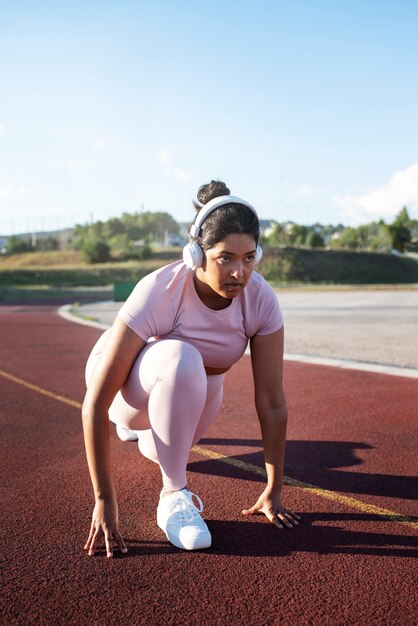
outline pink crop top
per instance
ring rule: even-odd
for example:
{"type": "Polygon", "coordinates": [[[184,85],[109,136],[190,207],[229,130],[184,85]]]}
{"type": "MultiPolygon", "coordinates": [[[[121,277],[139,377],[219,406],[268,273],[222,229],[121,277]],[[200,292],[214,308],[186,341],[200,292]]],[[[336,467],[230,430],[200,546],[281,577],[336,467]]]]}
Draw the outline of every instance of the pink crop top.
{"type": "Polygon", "coordinates": [[[255,335],[265,335],[275,332],[283,326],[283,318],[276,294],[271,287],[260,274],[253,272],[246,286],[240,295],[232,300],[230,306],[222,310],[212,310],[203,304],[196,292],[193,280],[193,273],[181,260],[155,271],[140,280],[131,294],[119,311],[119,316],[143,341],[148,341],[152,338],[177,339],[186,341],[196,347],[202,356],[205,367],[220,368],[229,368],[244,354],[249,338],[255,335]]]}

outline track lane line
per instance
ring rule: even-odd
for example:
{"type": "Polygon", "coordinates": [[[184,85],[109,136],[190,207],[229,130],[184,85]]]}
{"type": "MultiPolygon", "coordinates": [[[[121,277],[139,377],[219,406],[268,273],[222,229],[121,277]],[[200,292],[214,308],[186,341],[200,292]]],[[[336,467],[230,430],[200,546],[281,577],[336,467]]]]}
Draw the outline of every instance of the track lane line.
{"type": "MultiPolygon", "coordinates": [[[[284,476],[284,484],[288,486],[297,487],[304,489],[318,496],[361,511],[365,513],[376,515],[386,520],[403,524],[418,530],[418,523],[412,518],[408,516],[404,516],[394,511],[363,502],[354,498],[304,482],[296,480],[290,477],[284,476]]],[[[192,452],[209,459],[216,460],[241,470],[249,472],[256,475],[265,480],[266,478],[266,473],[265,469],[255,465],[217,452],[200,446],[193,446],[192,452]]],[[[40,394],[49,397],[79,410],[82,408],[82,403],[53,392],[41,387],[0,369],[0,376],[8,380],[40,394]]]]}
{"type": "Polygon", "coordinates": [[[78,409],[82,409],[82,404],[78,402],[60,395],[31,383],[0,369],[0,376],[6,379],[21,385],[31,390],[54,399],[78,409]]]}
{"type": "MultiPolygon", "coordinates": [[[[399,514],[394,511],[363,502],[354,498],[304,482],[285,476],[284,477],[284,484],[288,486],[299,487],[316,495],[339,503],[349,507],[354,508],[368,514],[374,514],[387,520],[405,524],[413,528],[418,530],[418,522],[415,522],[413,518],[399,514]]],[[[267,477],[265,469],[235,458],[226,456],[217,452],[198,446],[193,446],[192,451],[200,455],[214,460],[218,460],[234,467],[257,475],[266,480],[267,477]]]]}

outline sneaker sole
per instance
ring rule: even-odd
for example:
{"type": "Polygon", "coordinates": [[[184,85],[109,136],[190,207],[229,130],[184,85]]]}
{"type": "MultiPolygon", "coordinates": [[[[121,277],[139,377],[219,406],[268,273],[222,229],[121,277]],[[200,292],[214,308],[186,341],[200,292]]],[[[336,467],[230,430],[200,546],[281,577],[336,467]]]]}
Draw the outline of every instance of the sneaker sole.
{"type": "Polygon", "coordinates": [[[192,551],[201,550],[210,548],[212,544],[212,540],[211,535],[207,542],[202,542],[203,545],[189,547],[183,544],[178,537],[170,537],[166,530],[157,522],[158,527],[163,531],[167,538],[170,543],[176,547],[183,550],[192,551]]]}

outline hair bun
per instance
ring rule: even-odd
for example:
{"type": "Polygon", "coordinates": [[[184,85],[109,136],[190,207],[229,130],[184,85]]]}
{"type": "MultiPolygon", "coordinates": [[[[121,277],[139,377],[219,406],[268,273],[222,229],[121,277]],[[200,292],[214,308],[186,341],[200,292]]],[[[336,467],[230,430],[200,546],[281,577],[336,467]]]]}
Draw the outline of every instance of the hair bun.
{"type": "MultiPolygon", "coordinates": [[[[212,180],[210,183],[202,185],[199,189],[196,196],[197,198],[203,205],[208,203],[211,200],[217,197],[225,195],[230,195],[230,190],[223,181],[216,180],[212,180]]],[[[194,203],[196,210],[200,210],[200,207],[194,203]]]]}

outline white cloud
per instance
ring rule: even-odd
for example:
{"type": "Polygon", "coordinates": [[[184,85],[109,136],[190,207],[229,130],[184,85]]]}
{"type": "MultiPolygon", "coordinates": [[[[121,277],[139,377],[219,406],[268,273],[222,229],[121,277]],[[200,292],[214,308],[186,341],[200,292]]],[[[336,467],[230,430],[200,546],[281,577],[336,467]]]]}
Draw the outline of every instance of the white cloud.
{"type": "Polygon", "coordinates": [[[52,216],[57,216],[66,215],[68,212],[68,208],[65,208],[61,206],[48,206],[44,208],[45,215],[52,216]]]}
{"type": "Polygon", "coordinates": [[[166,165],[170,164],[171,162],[171,155],[169,151],[167,150],[162,150],[159,156],[162,163],[166,165]]]}
{"type": "Polygon", "coordinates": [[[28,189],[24,186],[11,182],[0,182],[0,197],[3,198],[13,199],[25,196],[27,196],[29,193],[28,189]]]}
{"type": "Polygon", "coordinates": [[[177,168],[173,168],[173,176],[178,180],[190,180],[191,177],[189,173],[184,170],[177,168]]]}
{"type": "Polygon", "coordinates": [[[313,195],[313,191],[310,186],[305,184],[306,185],[302,185],[302,187],[296,191],[296,195],[302,197],[309,197],[313,195]]]}
{"type": "Polygon", "coordinates": [[[106,145],[105,141],[102,139],[96,139],[93,144],[93,146],[95,150],[100,151],[105,149],[106,145]]]}
{"type": "Polygon", "coordinates": [[[418,162],[408,167],[407,169],[396,172],[391,178],[388,183],[381,187],[362,195],[355,195],[349,194],[341,197],[336,195],[334,199],[343,210],[343,220],[353,225],[382,219],[389,220],[393,219],[402,207],[406,206],[411,211],[418,211],[418,162]]]}
{"type": "Polygon", "coordinates": [[[177,180],[190,180],[191,177],[189,173],[183,169],[176,167],[172,166],[172,159],[170,151],[166,149],[161,151],[159,155],[159,159],[164,166],[164,171],[167,176],[173,178],[177,180]]]}
{"type": "Polygon", "coordinates": [[[66,164],[66,166],[70,169],[91,169],[94,167],[94,163],[90,161],[86,160],[78,159],[69,159],[66,164]]]}

